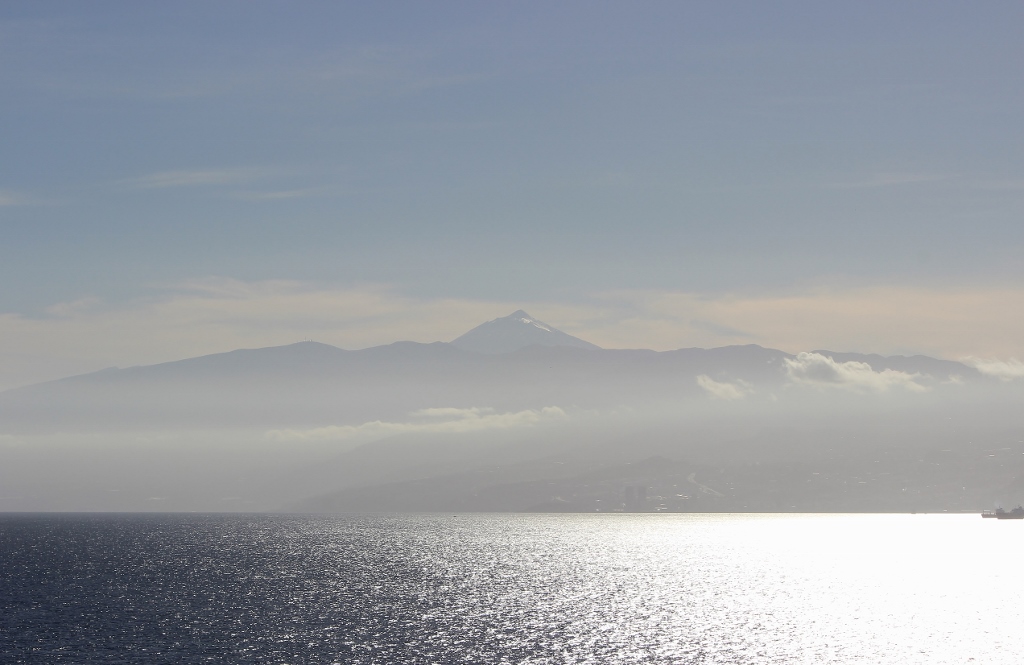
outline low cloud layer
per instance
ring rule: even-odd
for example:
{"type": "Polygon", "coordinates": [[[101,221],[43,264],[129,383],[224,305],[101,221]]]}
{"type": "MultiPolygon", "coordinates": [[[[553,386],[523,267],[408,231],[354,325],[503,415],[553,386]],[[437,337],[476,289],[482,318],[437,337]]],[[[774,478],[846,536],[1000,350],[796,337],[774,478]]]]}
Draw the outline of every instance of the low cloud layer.
{"type": "Polygon", "coordinates": [[[1007,360],[972,358],[968,358],[964,361],[973,366],[983,374],[1001,379],[1007,381],[1020,378],[1024,378],[1024,363],[1016,358],[1011,358],[1007,360]]]}
{"type": "Polygon", "coordinates": [[[459,433],[538,425],[566,420],[568,414],[556,405],[539,409],[500,413],[490,408],[433,408],[417,410],[409,414],[411,420],[404,422],[371,421],[354,426],[348,425],[322,427],[318,428],[274,430],[267,432],[267,438],[281,442],[316,441],[349,441],[353,439],[368,441],[399,434],[414,433],[459,433]]]}
{"type": "Polygon", "coordinates": [[[724,382],[716,381],[706,375],[699,375],[696,379],[699,386],[707,392],[713,398],[725,400],[736,400],[741,399],[753,392],[752,386],[747,382],[740,380],[733,382],[724,382]]]}
{"type": "Polygon", "coordinates": [[[861,392],[884,392],[894,388],[900,388],[913,392],[924,392],[929,389],[917,382],[919,375],[888,369],[879,372],[874,370],[866,363],[854,361],[838,362],[832,358],[818,353],[801,352],[793,359],[785,359],[787,375],[792,382],[803,385],[843,388],[861,392]]]}

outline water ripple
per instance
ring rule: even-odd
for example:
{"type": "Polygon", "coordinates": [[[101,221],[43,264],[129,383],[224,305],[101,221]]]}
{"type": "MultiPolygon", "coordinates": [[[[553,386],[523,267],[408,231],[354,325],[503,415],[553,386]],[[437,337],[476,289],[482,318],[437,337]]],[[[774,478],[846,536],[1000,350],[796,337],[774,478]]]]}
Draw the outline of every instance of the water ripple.
{"type": "Polygon", "coordinates": [[[1024,542],[1024,524],[1004,524],[971,516],[845,515],[822,516],[554,515],[255,516],[251,515],[75,516],[0,516],[0,660],[5,663],[833,663],[1015,663],[1024,646],[1014,621],[1023,607],[1024,573],[1011,563],[1024,542]]]}

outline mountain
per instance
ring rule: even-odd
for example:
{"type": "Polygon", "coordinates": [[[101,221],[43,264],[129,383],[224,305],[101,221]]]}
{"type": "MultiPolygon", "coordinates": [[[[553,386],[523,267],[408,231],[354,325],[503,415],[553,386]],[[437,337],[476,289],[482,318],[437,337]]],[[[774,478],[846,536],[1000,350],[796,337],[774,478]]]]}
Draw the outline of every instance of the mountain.
{"type": "Polygon", "coordinates": [[[521,309],[505,317],[498,318],[480,325],[452,341],[453,346],[470,352],[488,354],[501,354],[510,353],[531,346],[566,347],[596,350],[601,349],[594,344],[570,335],[534,318],[521,309]]]}
{"type": "MultiPolygon", "coordinates": [[[[398,422],[423,409],[491,409],[500,413],[556,407],[586,409],[647,408],[653,405],[698,406],[709,398],[757,402],[796,392],[797,384],[827,374],[829,390],[845,379],[832,367],[807,366],[795,383],[792,372],[795,355],[754,345],[681,349],[670,351],[603,349],[560,331],[521,310],[476,327],[450,343],[401,342],[359,350],[346,350],[315,342],[234,351],[148,366],[116,368],[0,392],[0,436],[17,434],[242,428],[266,430],[360,425],[371,421],[398,422]]],[[[821,351],[838,363],[858,363],[871,368],[846,379],[867,382],[848,386],[852,392],[874,390],[871,380],[901,378],[874,376],[889,369],[900,373],[913,387],[928,391],[957,377],[971,381],[979,379],[977,370],[959,363],[923,357],[890,357],[821,351]]]]}
{"type": "Polygon", "coordinates": [[[797,355],[755,345],[663,350],[600,349],[520,312],[478,326],[450,343],[399,342],[355,351],[312,342],[228,352],[160,364],[102,371],[0,392],[0,510],[309,510],[604,510],[607,505],[627,510],[855,510],[987,508],[996,497],[1011,507],[1024,498],[1024,419],[1019,385],[986,378],[967,365],[920,356],[892,357],[823,351],[797,355]]]}
{"type": "Polygon", "coordinates": [[[532,345],[504,354],[470,352],[452,344],[403,342],[351,351],[312,341],[283,346],[240,350],[148,366],[116,368],[0,392],[0,434],[69,431],[115,431],[180,428],[307,428],[405,419],[411,412],[428,408],[488,408],[503,412],[570,406],[598,409],[672,401],[683,403],[703,393],[696,378],[703,374],[722,382],[741,381],[766,388],[784,383],[786,353],[753,345],[657,352],[648,350],[611,350],[532,345]]]}

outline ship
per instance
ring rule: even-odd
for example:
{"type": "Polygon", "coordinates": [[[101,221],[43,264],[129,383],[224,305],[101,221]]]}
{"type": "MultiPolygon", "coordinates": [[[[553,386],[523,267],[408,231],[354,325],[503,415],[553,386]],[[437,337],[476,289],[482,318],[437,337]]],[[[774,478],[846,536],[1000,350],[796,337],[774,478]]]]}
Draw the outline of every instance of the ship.
{"type": "Polygon", "coordinates": [[[1024,519],[1024,506],[1019,506],[1009,511],[1005,511],[1003,508],[998,508],[994,511],[983,511],[980,515],[984,518],[1007,519],[1024,519]]]}

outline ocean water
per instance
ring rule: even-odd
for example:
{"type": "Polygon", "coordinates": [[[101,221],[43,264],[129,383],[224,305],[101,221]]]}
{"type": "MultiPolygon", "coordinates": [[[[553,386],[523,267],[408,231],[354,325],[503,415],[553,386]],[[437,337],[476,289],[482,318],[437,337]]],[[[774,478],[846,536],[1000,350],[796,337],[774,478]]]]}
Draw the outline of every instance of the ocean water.
{"type": "Polygon", "coordinates": [[[382,516],[192,515],[0,515],[0,663],[1024,663],[1024,633],[1019,624],[1024,606],[1024,522],[984,520],[975,515],[410,515],[382,516]]]}

